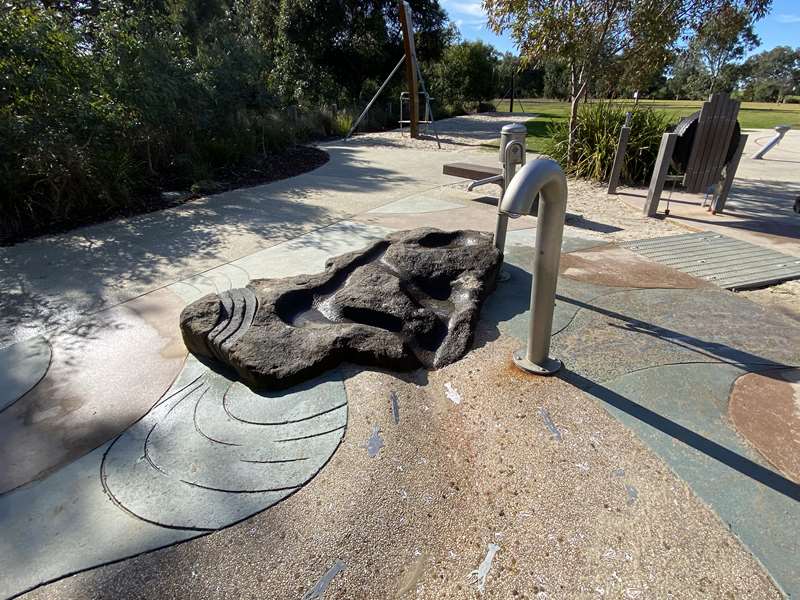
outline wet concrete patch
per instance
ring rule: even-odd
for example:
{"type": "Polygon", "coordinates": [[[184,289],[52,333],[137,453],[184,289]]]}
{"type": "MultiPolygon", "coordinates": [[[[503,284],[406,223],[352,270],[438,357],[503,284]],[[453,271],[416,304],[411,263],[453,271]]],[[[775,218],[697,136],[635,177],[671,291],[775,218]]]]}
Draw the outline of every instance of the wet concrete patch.
{"type": "Polygon", "coordinates": [[[729,415],[737,430],[771,463],[784,474],[795,482],[800,484],[800,369],[781,369],[747,374],[737,379],[731,391],[729,403],[729,415]]]}
{"type": "Polygon", "coordinates": [[[575,280],[604,286],[630,288],[687,288],[712,287],[709,283],[686,274],[643,258],[630,251],[615,244],[609,244],[563,254],[560,263],[560,274],[575,280]]]}
{"type": "Polygon", "coordinates": [[[180,338],[177,321],[183,303],[168,290],[162,290],[102,313],[71,330],[54,335],[49,341],[53,356],[49,369],[41,381],[21,399],[0,413],[0,455],[4,456],[4,468],[0,473],[0,492],[12,489],[80,457],[118,434],[148,411],[181,369],[186,353],[180,338]]]}

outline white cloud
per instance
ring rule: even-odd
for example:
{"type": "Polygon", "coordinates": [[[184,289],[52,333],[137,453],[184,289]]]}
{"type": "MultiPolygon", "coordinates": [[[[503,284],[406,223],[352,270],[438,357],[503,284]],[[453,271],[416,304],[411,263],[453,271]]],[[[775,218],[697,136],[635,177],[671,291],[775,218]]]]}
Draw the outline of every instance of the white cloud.
{"type": "Polygon", "coordinates": [[[485,15],[482,6],[480,2],[473,2],[453,1],[445,3],[448,9],[455,13],[477,17],[484,17],[485,15]]]}
{"type": "Polygon", "coordinates": [[[779,22],[789,24],[800,23],[800,15],[794,14],[780,14],[776,17],[779,22]]]}

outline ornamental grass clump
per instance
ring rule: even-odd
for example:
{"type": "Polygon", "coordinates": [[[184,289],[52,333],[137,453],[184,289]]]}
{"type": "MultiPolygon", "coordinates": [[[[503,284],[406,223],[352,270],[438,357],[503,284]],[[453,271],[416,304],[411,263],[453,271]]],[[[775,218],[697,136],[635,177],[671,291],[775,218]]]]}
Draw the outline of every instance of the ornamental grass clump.
{"type": "MultiPolygon", "coordinates": [[[[549,129],[550,138],[545,145],[545,152],[559,162],[569,175],[596,181],[607,181],[611,172],[621,127],[625,121],[627,108],[607,102],[592,102],[582,106],[578,112],[577,125],[573,140],[572,161],[567,161],[569,129],[568,120],[556,121],[549,129]]],[[[654,165],[662,135],[668,128],[669,118],[663,114],[650,109],[634,108],[632,112],[631,130],[621,174],[621,181],[630,184],[642,184],[648,181],[654,165]]]]}

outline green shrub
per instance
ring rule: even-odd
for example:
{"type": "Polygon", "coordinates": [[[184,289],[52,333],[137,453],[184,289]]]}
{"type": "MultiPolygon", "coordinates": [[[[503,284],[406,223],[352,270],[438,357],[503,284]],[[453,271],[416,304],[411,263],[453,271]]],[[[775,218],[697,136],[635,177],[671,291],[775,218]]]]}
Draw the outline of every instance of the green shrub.
{"type": "Polygon", "coordinates": [[[349,131],[355,121],[354,115],[349,111],[338,111],[333,117],[333,135],[344,137],[349,131]]]}
{"type": "Polygon", "coordinates": [[[791,104],[800,104],[800,96],[792,95],[788,95],[784,97],[784,103],[791,104]]]}
{"type": "MultiPolygon", "coordinates": [[[[574,140],[573,161],[565,170],[570,175],[597,181],[607,181],[610,175],[620,132],[626,118],[626,109],[607,102],[594,102],[580,106],[574,140]]],[[[670,123],[668,117],[652,110],[637,108],[632,113],[631,130],[621,174],[621,181],[633,184],[641,184],[649,180],[658,151],[661,138],[670,123]]],[[[545,142],[545,153],[557,160],[563,166],[567,166],[569,120],[553,122],[549,130],[550,139],[545,142]]]]}

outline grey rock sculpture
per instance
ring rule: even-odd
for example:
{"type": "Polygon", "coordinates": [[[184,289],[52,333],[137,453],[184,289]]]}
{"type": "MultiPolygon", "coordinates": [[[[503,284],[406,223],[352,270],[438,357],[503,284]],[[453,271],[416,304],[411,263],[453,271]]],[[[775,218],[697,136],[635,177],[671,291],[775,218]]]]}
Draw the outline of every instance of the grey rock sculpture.
{"type": "Polygon", "coordinates": [[[330,258],[323,273],[278,279],[252,280],[247,287],[208,295],[187,306],[181,314],[180,324],[186,347],[196,355],[213,359],[233,368],[244,382],[255,388],[284,388],[317,375],[345,360],[396,369],[438,368],[460,359],[468,350],[483,300],[492,289],[503,257],[493,246],[490,234],[468,230],[448,232],[427,228],[395,233],[363,250],[330,258]]]}

